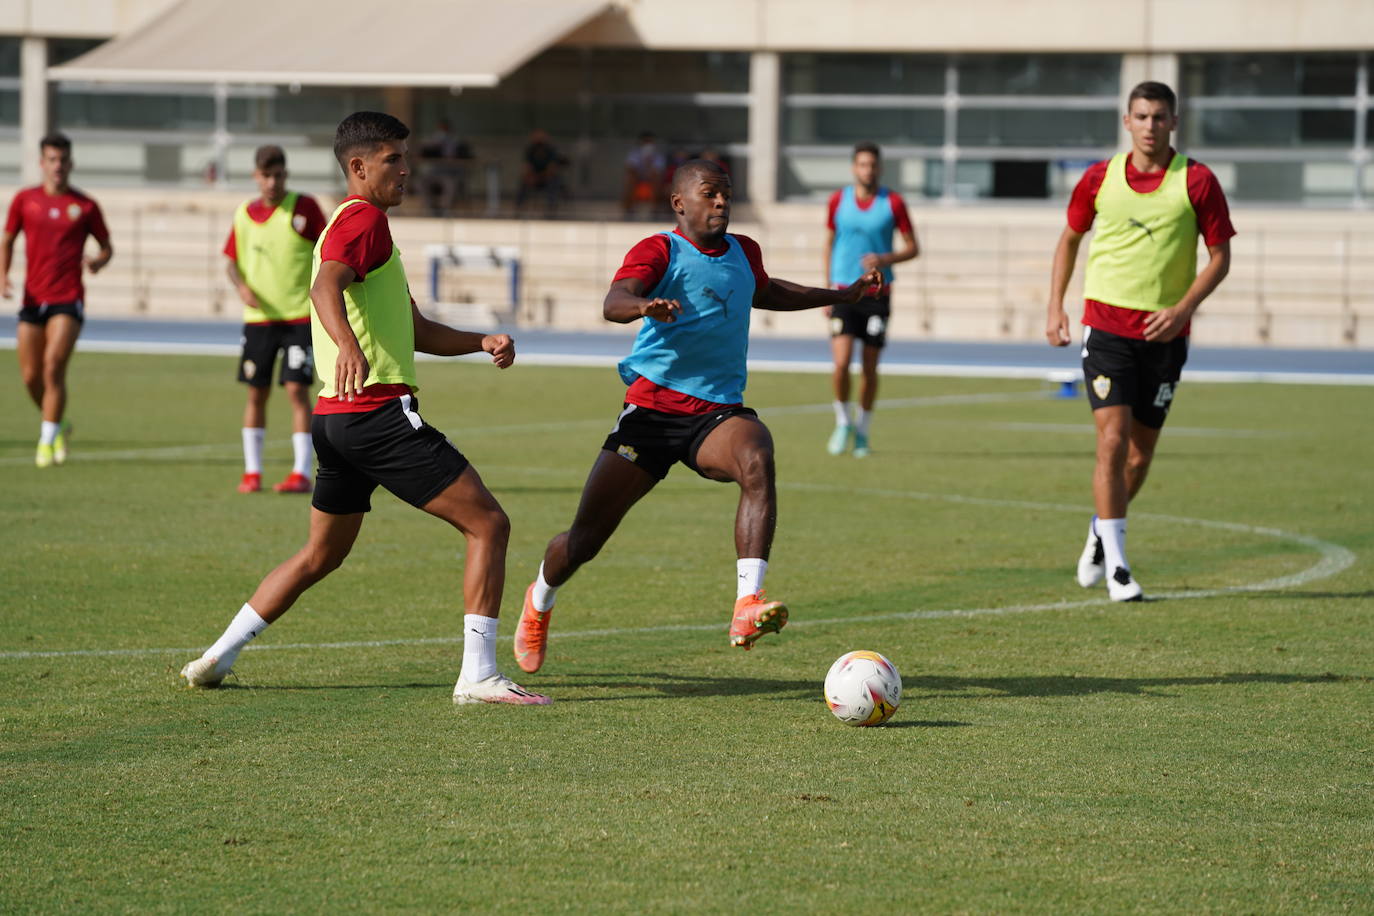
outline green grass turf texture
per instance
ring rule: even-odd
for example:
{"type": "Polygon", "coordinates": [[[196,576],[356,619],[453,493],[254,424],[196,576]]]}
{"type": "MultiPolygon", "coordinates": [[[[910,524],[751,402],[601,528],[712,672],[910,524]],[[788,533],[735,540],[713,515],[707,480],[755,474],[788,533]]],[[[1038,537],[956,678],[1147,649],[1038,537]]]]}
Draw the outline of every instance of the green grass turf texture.
{"type": "MultiPolygon", "coordinates": [[[[73,460],[47,472],[30,466],[38,419],[21,394],[13,353],[1,353],[0,577],[4,584],[0,680],[0,908],[6,911],[937,912],[1314,912],[1374,910],[1374,523],[1374,389],[1185,383],[1131,526],[1131,558],[1148,594],[1207,591],[1301,573],[1323,560],[1314,545],[1206,520],[1299,533],[1353,551],[1353,566],[1291,587],[1113,606],[1072,579],[1089,514],[1093,439],[1084,401],[1037,396],[1048,386],[1031,381],[886,378],[873,434],[874,456],[864,461],[824,453],[831,422],[825,376],[755,373],[749,394],[777,438],[781,517],[767,588],[792,604],[792,625],[748,654],[728,647],[736,490],[676,469],[561,594],[549,662],[525,683],[557,699],[549,709],[453,707],[449,696],[459,663],[461,537],[380,490],[352,557],[242,656],[231,688],[197,693],[177,683],[187,650],[103,657],[13,657],[15,652],[208,646],[265,573],[304,540],[306,498],[237,494],[241,391],[230,359],[79,354],[72,371],[73,460]],[[832,659],[856,647],[885,652],[904,672],[905,701],[887,728],[848,729],[825,710],[820,683],[832,659]],[[1059,609],[901,619],[893,613],[1063,604],[1059,609]],[[273,645],[428,639],[427,643],[266,651],[273,645]],[[974,393],[984,402],[908,402],[974,393]]],[[[514,521],[499,659],[513,673],[508,638],[547,538],[566,527],[622,392],[611,370],[424,363],[420,410],[473,460],[514,521]]],[[[287,410],[279,393],[270,405],[269,483],[288,471],[287,410]]]]}

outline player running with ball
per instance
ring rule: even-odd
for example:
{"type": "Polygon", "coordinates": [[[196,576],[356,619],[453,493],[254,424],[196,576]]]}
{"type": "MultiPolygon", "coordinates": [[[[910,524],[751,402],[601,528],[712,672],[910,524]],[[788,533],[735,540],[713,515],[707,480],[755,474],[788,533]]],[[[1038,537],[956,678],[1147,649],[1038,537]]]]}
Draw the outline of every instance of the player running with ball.
{"type": "Polygon", "coordinates": [[[357,539],[372,493],[379,484],[408,503],[452,524],[467,540],[463,588],[464,659],[453,695],[454,703],[548,704],[548,699],[522,689],[496,670],[495,645],[510,521],[468,460],[418,413],[415,351],[452,356],[486,351],[500,369],[514,362],[514,344],[508,336],[459,331],[423,317],[413,302],[399,252],[392,240],[385,211],[401,203],[408,174],[406,142],[410,130],[393,116],[361,111],[343,120],[336,133],[335,153],[347,179],[349,196],[338,206],[316,245],[311,292],[313,344],[323,388],[312,419],[312,438],[318,461],[308,540],[301,550],[266,576],[217,642],[180,672],[191,687],[210,687],[221,683],[244,646],[287,610],[304,591],[341,565],[357,539]]]}
{"type": "Polygon", "coordinates": [[[1225,197],[1211,170],[1180,155],[1169,144],[1178,121],[1175,94],[1163,83],[1145,82],[1132,89],[1123,122],[1132,139],[1132,149],[1089,168],[1075,189],[1068,208],[1068,223],[1055,250],[1046,332],[1050,345],[1062,347],[1072,342],[1063,299],[1083,235],[1096,223],[1086,268],[1083,350],[1083,369],[1097,434],[1096,465],[1092,482],[1096,512],[1078,566],[1077,579],[1085,589],[1106,580],[1113,601],[1141,600],[1142,587],[1134,580],[1125,553],[1127,504],[1142,488],[1185,363],[1191,316],[1229,272],[1232,227],[1225,197]],[[1208,264],[1197,270],[1198,237],[1207,248],[1208,264]]]}
{"type": "Polygon", "coordinates": [[[787,606],[764,597],[763,584],[776,522],[776,497],[772,438],[753,410],[742,406],[751,311],[754,307],[784,312],[858,301],[866,289],[882,280],[878,270],[869,270],[843,290],[806,287],[767,276],[756,241],[728,233],[732,190],[730,176],[718,163],[693,159],[675,171],[670,200],[678,228],[643,239],[628,253],[603,303],[604,317],[617,323],[643,320],[631,354],[619,364],[620,376],[629,386],[622,409],[587,479],[571,528],[550,540],[536,579],[528,589],[514,644],[517,663],[527,672],[537,671],[543,663],[555,592],[603,547],[631,507],[681,462],[706,479],[736,483],[741,490],[734,531],[737,555],[737,597],[729,628],[731,644],[748,650],[762,634],[779,631],[787,621],[787,606]]]}

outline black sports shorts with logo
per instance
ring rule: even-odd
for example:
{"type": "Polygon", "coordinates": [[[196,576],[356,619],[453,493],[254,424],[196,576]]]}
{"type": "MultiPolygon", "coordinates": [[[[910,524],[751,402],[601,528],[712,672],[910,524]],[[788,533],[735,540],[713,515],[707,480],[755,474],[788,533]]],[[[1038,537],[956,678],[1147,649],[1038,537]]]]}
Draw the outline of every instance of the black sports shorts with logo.
{"type": "Polygon", "coordinates": [[[831,337],[846,335],[862,341],[865,345],[880,348],[885,346],[887,326],[890,316],[890,296],[886,294],[879,296],[864,296],[855,304],[842,303],[833,305],[830,322],[831,337]]]}
{"type": "Polygon", "coordinates": [[[441,432],[425,423],[418,413],[418,400],[412,395],[403,395],[368,413],[314,414],[311,430],[318,463],[312,505],[323,512],[339,515],[371,511],[370,496],[378,484],[409,504],[421,508],[444,490],[468,468],[469,462],[441,432]]]}
{"type": "Polygon", "coordinates": [[[278,352],[284,353],[278,383],[296,382],[310,386],[314,381],[312,341],[310,323],[268,323],[264,324],[244,324],[242,335],[242,352],[237,379],[254,387],[270,387],[273,368],[278,352]]]}
{"type": "Polygon", "coordinates": [[[601,447],[633,462],[659,480],[664,479],[674,463],[679,461],[701,476],[706,477],[696,462],[697,453],[707,435],[726,419],[736,416],[758,418],[754,409],[736,405],[697,415],[676,415],[625,403],[615,426],[601,447]]]}
{"type": "Polygon", "coordinates": [[[1125,337],[1085,326],[1082,353],[1084,379],[1091,407],[1095,410],[1100,407],[1130,405],[1135,422],[1154,429],[1162,428],[1172,403],[1187,355],[1188,339],[1182,336],[1168,342],[1155,342],[1125,337]]]}
{"type": "Polygon", "coordinates": [[[45,326],[51,318],[60,315],[67,315],[75,318],[79,325],[84,323],[84,303],[80,299],[71,302],[53,303],[44,303],[34,306],[24,306],[19,309],[17,317],[20,322],[45,326]]]}

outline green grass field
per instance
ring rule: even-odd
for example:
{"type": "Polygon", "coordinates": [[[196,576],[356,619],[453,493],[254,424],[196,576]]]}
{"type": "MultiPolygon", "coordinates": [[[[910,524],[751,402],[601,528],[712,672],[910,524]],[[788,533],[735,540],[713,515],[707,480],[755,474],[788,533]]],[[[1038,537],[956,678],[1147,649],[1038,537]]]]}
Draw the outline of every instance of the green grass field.
{"type": "MultiPolygon", "coordinates": [[[[1184,384],[1130,530],[1132,565],[1154,602],[1116,607],[1072,579],[1088,516],[1092,441],[1086,404],[1049,398],[1035,381],[887,379],[868,461],[824,454],[830,419],[824,376],[755,374],[749,395],[778,440],[781,520],[767,587],[792,605],[792,625],[748,654],[729,648],[735,491],[679,469],[636,509],[602,555],[561,592],[548,664],[525,683],[556,698],[551,708],[454,708],[449,697],[459,660],[461,538],[441,523],[379,492],[353,557],[241,656],[231,688],[197,693],[178,686],[177,669],[215,638],[264,573],[304,540],[306,498],[237,494],[241,397],[230,359],[80,354],[73,367],[74,456],[65,468],[32,468],[38,417],[21,396],[13,352],[0,353],[0,583],[0,911],[840,912],[1374,912],[1374,389],[1184,384]],[[885,652],[904,672],[905,702],[887,728],[846,729],[825,710],[819,685],[832,659],[855,647],[885,652]]],[[[509,634],[547,538],[565,527],[622,392],[611,370],[423,364],[421,410],[473,460],[514,521],[502,634],[509,634]]],[[[273,399],[267,480],[289,469],[285,402],[273,399]]]]}

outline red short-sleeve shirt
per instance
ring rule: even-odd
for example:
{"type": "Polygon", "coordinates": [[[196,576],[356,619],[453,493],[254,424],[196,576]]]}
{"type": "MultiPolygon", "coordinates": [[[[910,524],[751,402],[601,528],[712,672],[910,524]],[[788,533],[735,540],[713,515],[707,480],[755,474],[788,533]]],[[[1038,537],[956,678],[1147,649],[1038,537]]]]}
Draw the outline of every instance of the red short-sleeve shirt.
{"type": "MultiPolygon", "coordinates": [[[[1190,160],[1186,169],[1188,195],[1196,214],[1199,234],[1208,247],[1219,245],[1237,234],[1229,217],[1229,207],[1224,193],[1214,173],[1200,162],[1190,160]]],[[[1135,309],[1125,309],[1087,298],[1085,305],[1083,324],[1106,332],[1137,339],[1144,339],[1144,322],[1150,313],[1135,309]]],[[[1095,201],[1111,160],[1103,160],[1092,165],[1083,175],[1072,194],[1067,211],[1068,226],[1076,232],[1085,233],[1093,226],[1096,214],[1095,201]]],[[[1128,156],[1125,165],[1127,185],[1139,194],[1155,191],[1163,181],[1165,169],[1148,173],[1137,170],[1128,156]]]]}
{"type": "Polygon", "coordinates": [[[49,195],[42,186],[21,189],[12,200],[4,230],[11,237],[23,231],[25,238],[26,274],[24,284],[23,307],[34,308],[46,304],[75,302],[84,298],[82,262],[85,241],[88,235],[102,245],[108,242],[109,234],[100,209],[94,200],[73,187],[58,195],[49,195]]]}
{"type": "MultiPolygon", "coordinates": [[[[666,413],[681,415],[696,415],[710,412],[728,406],[693,397],[659,385],[642,376],[630,385],[625,398],[626,403],[666,413]]],[[[644,282],[646,292],[656,287],[667,271],[670,258],[670,243],[665,235],[658,233],[639,242],[627,253],[622,265],[613,278],[613,282],[629,278],[637,278],[644,282]]],[[[756,291],[764,289],[770,282],[763,264],[761,250],[757,242],[746,236],[734,235],[754,274],[756,291]]],[[[703,254],[713,257],[724,255],[728,250],[728,246],[712,249],[705,249],[692,243],[703,254]]],[[[675,229],[675,233],[686,239],[686,235],[675,229]]]]}
{"type": "MultiPolygon", "coordinates": [[[[358,195],[347,199],[363,200],[364,204],[347,207],[335,220],[325,237],[320,252],[321,262],[336,261],[352,269],[358,282],[364,280],[368,273],[381,267],[390,259],[394,246],[386,213],[358,195]]],[[[324,415],[342,413],[358,413],[369,412],[410,391],[409,386],[402,384],[381,384],[368,386],[351,402],[341,398],[318,397],[315,412],[324,415]]]]}
{"type": "MultiPolygon", "coordinates": [[[[292,213],[292,225],[297,234],[309,242],[317,241],[326,224],[326,219],[318,204],[313,197],[303,194],[298,196],[292,213]]],[[[261,224],[266,222],[276,210],[276,205],[268,205],[259,198],[248,202],[247,215],[256,223],[261,224]]],[[[237,261],[237,249],[234,229],[232,227],[223,249],[224,255],[237,261]]]]}

